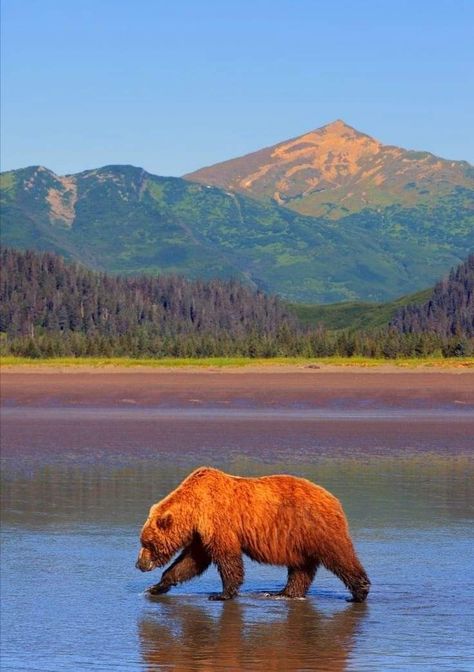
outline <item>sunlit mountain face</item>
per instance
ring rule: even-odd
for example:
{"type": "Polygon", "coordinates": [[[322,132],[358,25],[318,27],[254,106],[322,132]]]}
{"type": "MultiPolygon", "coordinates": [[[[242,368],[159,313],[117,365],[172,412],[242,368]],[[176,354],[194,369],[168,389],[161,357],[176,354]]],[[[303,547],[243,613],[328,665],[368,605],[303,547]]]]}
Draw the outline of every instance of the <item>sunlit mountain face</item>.
{"type": "Polygon", "coordinates": [[[241,157],[198,170],[185,176],[189,180],[221,187],[260,199],[268,199],[304,214],[336,218],[367,208],[379,208],[394,204],[409,206],[426,203],[450,193],[458,187],[474,189],[474,174],[472,166],[466,162],[445,160],[427,152],[412,151],[384,144],[366,134],[360,132],[340,120],[292,139],[241,157]]]}

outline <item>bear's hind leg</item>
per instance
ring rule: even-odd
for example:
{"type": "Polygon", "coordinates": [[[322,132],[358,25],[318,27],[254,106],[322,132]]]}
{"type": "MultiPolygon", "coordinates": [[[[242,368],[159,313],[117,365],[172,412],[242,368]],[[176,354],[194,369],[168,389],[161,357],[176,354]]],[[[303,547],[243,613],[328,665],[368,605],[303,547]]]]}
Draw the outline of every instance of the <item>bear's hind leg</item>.
{"type": "Polygon", "coordinates": [[[286,586],[281,591],[274,593],[266,593],[266,595],[270,596],[292,598],[304,598],[306,595],[317,571],[318,564],[309,564],[303,567],[288,567],[288,577],[286,586]]]}
{"type": "Polygon", "coordinates": [[[163,574],[159,583],[149,588],[147,592],[152,595],[157,595],[166,593],[175,585],[188,581],[204,572],[209,566],[211,562],[211,558],[200,542],[193,542],[189,547],[185,548],[181,554],[163,574]]]}
{"type": "Polygon", "coordinates": [[[346,586],[352,594],[352,602],[364,602],[369,592],[371,583],[363,567],[359,561],[353,550],[345,556],[333,554],[323,560],[324,566],[341,580],[346,586]]]}

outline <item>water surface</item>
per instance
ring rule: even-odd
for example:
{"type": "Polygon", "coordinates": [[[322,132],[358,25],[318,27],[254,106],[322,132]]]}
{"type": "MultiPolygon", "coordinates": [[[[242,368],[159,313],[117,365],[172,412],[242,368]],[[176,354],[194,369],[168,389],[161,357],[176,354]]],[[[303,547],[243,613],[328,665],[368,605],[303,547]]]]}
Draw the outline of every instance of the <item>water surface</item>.
{"type": "Polygon", "coordinates": [[[299,408],[255,411],[241,410],[126,409],[16,408],[5,409],[2,424],[2,650],[2,670],[355,670],[473,670],[474,658],[471,636],[474,629],[474,588],[471,579],[474,500],[472,446],[474,415],[465,410],[340,410],[324,413],[299,408]],[[246,562],[246,578],[240,597],[231,603],[212,603],[206,597],[220,588],[215,569],[159,598],[148,598],[143,592],[160,574],[141,574],[134,568],[139,531],[150,505],[175,487],[188,472],[201,464],[211,464],[237,474],[290,473],[302,475],[328,488],[341,499],[349,519],[357,549],[374,585],[366,605],[349,604],[344,586],[333,576],[320,569],[306,601],[291,601],[266,599],[263,592],[280,588],[285,581],[285,570],[246,562]]]}

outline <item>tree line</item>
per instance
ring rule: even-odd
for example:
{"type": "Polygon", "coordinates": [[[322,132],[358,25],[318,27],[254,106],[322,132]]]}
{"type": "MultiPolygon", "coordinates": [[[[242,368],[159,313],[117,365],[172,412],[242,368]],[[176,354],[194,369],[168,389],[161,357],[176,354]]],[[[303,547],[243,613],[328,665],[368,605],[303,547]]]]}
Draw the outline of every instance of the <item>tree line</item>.
{"type": "MultiPolygon", "coordinates": [[[[432,355],[461,356],[474,352],[472,333],[461,329],[469,319],[469,309],[453,331],[446,333],[444,321],[441,330],[406,328],[398,315],[387,328],[367,332],[346,330],[337,332],[302,325],[277,297],[268,295],[232,280],[187,280],[179,276],[113,276],[92,271],[50,252],[18,251],[2,247],[0,251],[1,266],[0,291],[1,354],[34,357],[79,356],[173,357],[218,357],[235,356],[258,357],[291,356],[320,357],[338,355],[394,358],[399,357],[420,357],[432,355]]],[[[458,276],[454,271],[455,282],[465,283],[463,272],[458,276]]]]}

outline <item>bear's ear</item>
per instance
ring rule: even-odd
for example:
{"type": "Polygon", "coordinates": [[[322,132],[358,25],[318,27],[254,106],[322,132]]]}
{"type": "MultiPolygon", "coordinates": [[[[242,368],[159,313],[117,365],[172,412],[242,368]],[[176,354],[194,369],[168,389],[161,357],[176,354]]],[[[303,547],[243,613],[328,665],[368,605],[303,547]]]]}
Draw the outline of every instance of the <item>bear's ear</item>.
{"type": "Polygon", "coordinates": [[[156,525],[159,529],[166,530],[170,528],[173,520],[173,517],[171,513],[167,513],[162,516],[157,518],[156,521],[156,525]]]}

